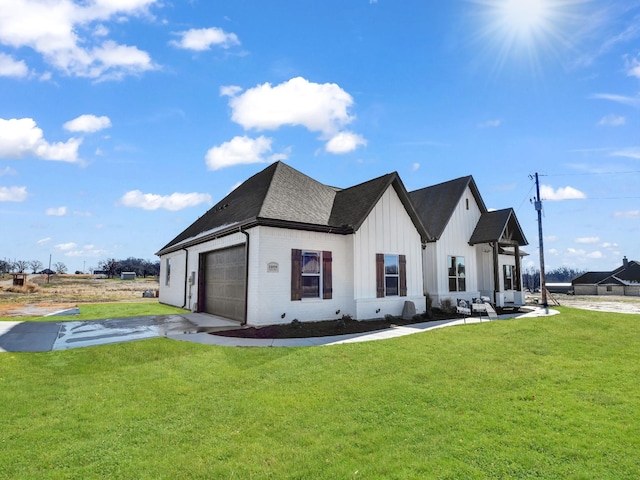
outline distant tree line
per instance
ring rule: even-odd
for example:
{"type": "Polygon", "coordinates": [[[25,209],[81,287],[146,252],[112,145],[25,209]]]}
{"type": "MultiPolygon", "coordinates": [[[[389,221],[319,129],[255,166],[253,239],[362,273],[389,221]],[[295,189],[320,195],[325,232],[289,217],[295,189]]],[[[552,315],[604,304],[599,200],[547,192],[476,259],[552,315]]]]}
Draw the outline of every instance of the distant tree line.
{"type": "Polygon", "coordinates": [[[117,260],[114,258],[107,259],[99,262],[98,269],[103,272],[108,278],[112,278],[118,276],[123,272],[135,272],[137,276],[145,277],[150,276],[158,276],[160,271],[160,262],[159,260],[152,262],[152,261],[139,258],[130,257],[122,260],[117,260]]]}
{"type": "MultiPolygon", "coordinates": [[[[152,276],[158,276],[160,269],[160,260],[154,262],[139,258],[130,257],[122,260],[117,260],[114,258],[107,259],[99,262],[98,269],[103,272],[110,278],[118,276],[123,272],[135,272],[137,276],[145,277],[152,276]]],[[[44,266],[42,262],[38,260],[27,261],[21,260],[16,260],[12,261],[4,259],[0,261],[0,275],[11,273],[51,273],[62,274],[67,273],[67,266],[62,262],[57,262],[51,265],[51,270],[43,268],[44,266]]],[[[75,274],[80,274],[85,273],[77,270],[75,274]]],[[[95,271],[90,266],[89,272],[95,271]]]]}
{"type": "MultiPolygon", "coordinates": [[[[565,266],[545,272],[546,283],[569,283],[577,277],[585,273],[585,270],[574,269],[565,266]]],[[[540,288],[540,270],[530,267],[523,272],[522,277],[523,287],[524,289],[535,290],[536,288],[540,288]]]]}
{"type": "MultiPolygon", "coordinates": [[[[43,263],[38,260],[27,261],[23,260],[10,261],[5,259],[0,261],[0,274],[13,273],[32,273],[34,274],[43,272],[48,273],[43,268],[43,263]]],[[[67,266],[62,262],[56,262],[52,267],[50,273],[56,273],[63,274],[67,272],[67,266]]]]}

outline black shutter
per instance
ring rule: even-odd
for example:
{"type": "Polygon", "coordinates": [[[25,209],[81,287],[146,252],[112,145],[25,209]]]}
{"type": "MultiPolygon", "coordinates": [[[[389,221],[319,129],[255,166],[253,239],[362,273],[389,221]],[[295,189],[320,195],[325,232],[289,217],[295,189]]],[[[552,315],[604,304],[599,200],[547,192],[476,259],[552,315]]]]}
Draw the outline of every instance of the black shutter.
{"type": "Polygon", "coordinates": [[[385,285],[384,262],[384,254],[376,254],[376,298],[383,298],[385,295],[385,285]]]}
{"type": "Polygon", "coordinates": [[[302,296],[302,251],[298,249],[292,249],[291,254],[291,300],[296,301],[301,300],[302,296]]]}

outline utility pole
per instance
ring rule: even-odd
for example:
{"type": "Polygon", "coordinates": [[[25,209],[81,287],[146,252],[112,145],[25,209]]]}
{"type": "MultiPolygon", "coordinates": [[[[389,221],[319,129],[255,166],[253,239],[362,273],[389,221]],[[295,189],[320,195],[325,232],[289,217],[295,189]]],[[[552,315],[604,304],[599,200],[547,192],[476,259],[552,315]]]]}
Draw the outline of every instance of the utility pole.
{"type": "Polygon", "coordinates": [[[539,243],[540,267],[540,287],[542,298],[542,304],[546,310],[548,307],[545,272],[543,240],[542,225],[542,202],[540,196],[538,173],[536,171],[535,176],[536,188],[535,209],[537,212],[538,225],[539,243]]]}

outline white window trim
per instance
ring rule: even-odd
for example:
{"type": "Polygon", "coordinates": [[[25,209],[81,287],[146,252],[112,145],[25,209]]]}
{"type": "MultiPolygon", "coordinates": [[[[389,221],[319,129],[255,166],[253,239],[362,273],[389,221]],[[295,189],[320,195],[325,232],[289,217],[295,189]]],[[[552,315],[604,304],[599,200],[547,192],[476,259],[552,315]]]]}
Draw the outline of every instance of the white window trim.
{"type": "Polygon", "coordinates": [[[323,280],[322,276],[323,272],[322,264],[323,260],[322,255],[322,251],[312,250],[302,250],[302,269],[301,276],[318,277],[318,296],[314,297],[304,297],[304,286],[303,288],[301,301],[309,302],[320,301],[322,300],[323,280]],[[319,273],[315,273],[311,274],[307,273],[304,273],[304,257],[309,254],[317,255],[319,265],[318,266],[319,273]]]}

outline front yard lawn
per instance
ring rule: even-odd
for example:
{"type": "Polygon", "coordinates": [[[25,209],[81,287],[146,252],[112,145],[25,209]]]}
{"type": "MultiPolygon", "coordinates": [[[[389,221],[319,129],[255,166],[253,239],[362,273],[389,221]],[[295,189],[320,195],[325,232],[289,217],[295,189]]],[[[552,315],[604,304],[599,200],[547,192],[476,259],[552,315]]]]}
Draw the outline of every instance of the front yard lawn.
{"type": "Polygon", "coordinates": [[[236,348],[208,346],[162,339],[44,353],[2,353],[0,361],[0,478],[168,478],[239,479],[258,478],[352,478],[373,479],[440,478],[460,479],[509,478],[640,478],[640,434],[636,425],[640,414],[640,323],[638,316],[560,308],[561,316],[490,322],[441,329],[385,341],[306,348],[236,348]]]}

